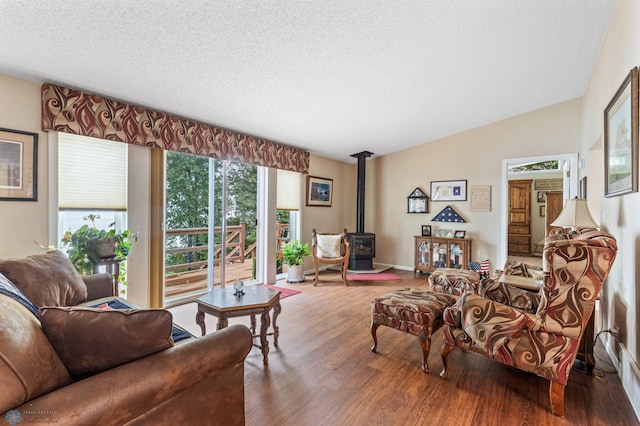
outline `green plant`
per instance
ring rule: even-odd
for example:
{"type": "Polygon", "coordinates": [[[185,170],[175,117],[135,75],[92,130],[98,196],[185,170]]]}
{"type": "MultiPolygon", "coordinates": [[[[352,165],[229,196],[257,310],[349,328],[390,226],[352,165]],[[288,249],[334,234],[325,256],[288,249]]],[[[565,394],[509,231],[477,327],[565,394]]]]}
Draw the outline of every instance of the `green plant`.
{"type": "Polygon", "coordinates": [[[308,243],[303,244],[299,241],[295,240],[284,244],[282,251],[282,257],[285,263],[290,266],[302,265],[305,256],[310,256],[311,254],[308,248],[308,243]]]}
{"type": "MultiPolygon", "coordinates": [[[[61,247],[66,250],[71,262],[79,273],[84,274],[89,274],[93,273],[95,265],[104,257],[103,249],[107,246],[113,254],[108,254],[109,257],[122,258],[126,258],[129,253],[131,244],[128,240],[131,234],[129,230],[124,230],[119,232],[114,229],[104,230],[95,227],[95,220],[100,216],[91,214],[82,219],[91,221],[91,226],[85,225],[73,232],[67,231],[61,240],[61,247]]],[[[113,222],[109,227],[114,227],[113,222]]],[[[122,283],[122,277],[118,278],[122,283]]]]}

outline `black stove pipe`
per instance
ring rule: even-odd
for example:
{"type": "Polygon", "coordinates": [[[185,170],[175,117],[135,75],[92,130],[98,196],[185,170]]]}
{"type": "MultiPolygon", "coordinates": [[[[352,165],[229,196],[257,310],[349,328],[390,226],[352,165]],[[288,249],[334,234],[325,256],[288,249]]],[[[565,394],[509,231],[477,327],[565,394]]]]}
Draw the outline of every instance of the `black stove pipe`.
{"type": "Polygon", "coordinates": [[[357,176],[357,203],[356,210],[357,214],[356,221],[356,233],[364,233],[365,218],[364,214],[365,210],[365,179],[366,159],[374,154],[368,151],[364,151],[350,156],[357,158],[358,163],[357,176]]]}

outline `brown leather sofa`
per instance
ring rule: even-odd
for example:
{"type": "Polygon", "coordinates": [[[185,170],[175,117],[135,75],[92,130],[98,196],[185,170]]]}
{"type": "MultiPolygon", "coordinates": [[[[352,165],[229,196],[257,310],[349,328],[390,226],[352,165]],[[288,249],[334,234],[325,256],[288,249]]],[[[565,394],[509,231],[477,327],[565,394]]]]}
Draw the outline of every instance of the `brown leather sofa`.
{"type": "MultiPolygon", "coordinates": [[[[244,360],[252,345],[251,333],[247,327],[235,325],[199,338],[191,337],[174,344],[170,336],[164,339],[168,348],[82,378],[74,377],[54,346],[45,326],[44,312],[72,316],[76,314],[102,316],[96,309],[74,308],[42,308],[46,306],[62,306],[79,305],[100,297],[113,297],[111,280],[108,274],[80,278],[62,252],[54,251],[24,258],[0,260],[0,280],[19,289],[17,296],[0,290],[0,414],[9,423],[45,423],[101,425],[168,424],[244,425],[244,360]],[[19,296],[23,296],[41,308],[36,314],[19,296]]],[[[114,333],[97,332],[94,324],[89,321],[80,325],[83,334],[103,342],[105,350],[118,348],[118,330],[114,333]]],[[[129,315],[169,315],[169,330],[171,326],[171,316],[165,310],[134,310],[129,315]]],[[[75,337],[62,333],[55,338],[69,339],[70,347],[75,349],[75,337]]],[[[121,311],[112,311],[119,319],[127,316],[121,311]]],[[[77,352],[97,349],[77,346],[77,352]]]]}

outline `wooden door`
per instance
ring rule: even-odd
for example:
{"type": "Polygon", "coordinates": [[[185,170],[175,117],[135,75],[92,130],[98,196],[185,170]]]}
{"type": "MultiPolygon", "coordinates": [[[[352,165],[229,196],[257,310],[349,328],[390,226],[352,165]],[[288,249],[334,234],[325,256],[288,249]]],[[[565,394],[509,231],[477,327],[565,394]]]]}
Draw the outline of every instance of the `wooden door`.
{"type": "Polygon", "coordinates": [[[550,225],[558,216],[562,210],[564,201],[562,192],[546,192],[546,201],[545,224],[545,238],[553,228],[558,228],[550,225]]]}
{"type": "Polygon", "coordinates": [[[508,214],[508,255],[530,256],[531,252],[531,194],[532,180],[513,180],[508,182],[509,209],[508,214]]]}

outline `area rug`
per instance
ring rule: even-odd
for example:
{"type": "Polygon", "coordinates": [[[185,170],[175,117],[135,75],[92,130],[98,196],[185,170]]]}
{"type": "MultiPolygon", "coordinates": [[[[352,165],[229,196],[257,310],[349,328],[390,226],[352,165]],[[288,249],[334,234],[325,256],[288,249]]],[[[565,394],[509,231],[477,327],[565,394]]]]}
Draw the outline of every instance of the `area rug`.
{"type": "Polygon", "coordinates": [[[280,299],[281,299],[297,294],[302,292],[300,291],[288,288],[280,287],[272,285],[263,285],[263,287],[268,288],[274,290],[280,291],[280,299]]]}
{"type": "Polygon", "coordinates": [[[354,281],[384,281],[397,280],[401,280],[401,278],[394,273],[390,273],[382,272],[384,273],[370,274],[347,274],[347,278],[354,281]]]}

